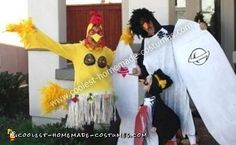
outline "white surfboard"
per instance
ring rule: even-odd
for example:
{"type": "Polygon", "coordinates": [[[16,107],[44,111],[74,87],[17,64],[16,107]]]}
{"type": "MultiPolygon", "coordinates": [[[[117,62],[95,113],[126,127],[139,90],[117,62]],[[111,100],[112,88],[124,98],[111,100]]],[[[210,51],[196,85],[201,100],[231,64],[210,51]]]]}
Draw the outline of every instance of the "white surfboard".
{"type": "MultiPolygon", "coordinates": [[[[134,135],[135,122],[135,119],[138,109],[138,77],[129,74],[136,65],[135,56],[134,58],[133,53],[129,45],[124,44],[124,42],[120,41],[117,47],[115,54],[115,58],[113,62],[113,64],[111,68],[118,68],[118,71],[112,73],[112,80],[114,92],[117,98],[116,105],[119,114],[121,119],[120,129],[120,133],[122,134],[126,133],[132,135],[134,135]]],[[[134,145],[134,139],[133,137],[129,138],[119,137],[117,145],[134,145]]]]}
{"type": "Polygon", "coordinates": [[[208,31],[200,29],[199,24],[191,21],[185,20],[179,20],[175,26],[173,42],[173,47],[177,68],[187,88],[192,99],[204,122],[208,130],[218,143],[224,145],[235,145],[236,141],[236,78],[235,74],[222,49],[218,43],[208,31]]]}

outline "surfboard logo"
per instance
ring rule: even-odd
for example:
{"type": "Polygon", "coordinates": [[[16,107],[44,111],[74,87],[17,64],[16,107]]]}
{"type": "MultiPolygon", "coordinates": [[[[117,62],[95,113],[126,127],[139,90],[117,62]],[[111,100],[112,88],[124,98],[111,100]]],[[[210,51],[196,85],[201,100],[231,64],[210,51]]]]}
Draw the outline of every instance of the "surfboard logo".
{"type": "Polygon", "coordinates": [[[210,55],[210,52],[205,50],[202,48],[197,48],[193,50],[190,55],[188,61],[190,63],[192,63],[196,65],[203,65],[208,59],[210,55]]]}

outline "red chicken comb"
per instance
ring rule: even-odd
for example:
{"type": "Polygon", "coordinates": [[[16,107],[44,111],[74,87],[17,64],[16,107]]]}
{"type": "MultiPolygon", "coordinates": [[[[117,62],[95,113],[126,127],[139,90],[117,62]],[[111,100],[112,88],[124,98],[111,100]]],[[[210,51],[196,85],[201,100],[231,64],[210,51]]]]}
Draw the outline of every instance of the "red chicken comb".
{"type": "Polygon", "coordinates": [[[94,24],[95,25],[100,25],[102,22],[102,18],[100,14],[99,15],[98,11],[94,11],[96,10],[90,12],[90,14],[91,18],[90,16],[90,23],[94,24]]]}

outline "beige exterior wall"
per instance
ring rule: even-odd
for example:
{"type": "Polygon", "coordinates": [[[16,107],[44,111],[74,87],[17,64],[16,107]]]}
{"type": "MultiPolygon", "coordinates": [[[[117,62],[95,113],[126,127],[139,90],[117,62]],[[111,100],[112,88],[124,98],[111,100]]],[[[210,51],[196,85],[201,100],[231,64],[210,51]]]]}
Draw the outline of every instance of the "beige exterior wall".
{"type": "MultiPolygon", "coordinates": [[[[50,82],[54,82],[63,87],[64,88],[72,88],[74,82],[70,81],[60,81],[55,79],[55,70],[59,68],[61,63],[60,62],[59,56],[51,52],[47,51],[42,51],[37,50],[28,52],[29,62],[28,64],[29,68],[29,91],[30,115],[32,116],[32,120],[34,124],[39,125],[49,123],[60,122],[60,118],[65,117],[66,111],[62,110],[57,111],[46,116],[42,116],[41,111],[39,104],[40,98],[41,97],[40,90],[45,85],[50,82]]],[[[29,10],[29,15],[33,18],[35,25],[57,42],[66,42],[66,9],[65,0],[41,0],[36,2],[35,0],[28,0],[29,10]]]]}
{"type": "Polygon", "coordinates": [[[170,25],[174,25],[176,23],[177,17],[177,13],[175,7],[175,0],[169,0],[169,23],[170,25]]]}
{"type": "Polygon", "coordinates": [[[22,19],[28,18],[27,11],[27,1],[29,0],[16,0],[18,1],[12,0],[1,0],[0,3],[0,72],[7,71],[11,73],[20,72],[27,74],[28,72],[28,67],[27,65],[28,61],[27,52],[21,47],[22,45],[19,38],[17,34],[5,32],[5,28],[7,24],[11,23],[15,23],[20,21],[22,19]]]}
{"type": "Polygon", "coordinates": [[[200,11],[200,0],[186,0],[186,10],[185,15],[186,19],[193,20],[194,20],[194,19],[196,15],[196,13],[200,11]]]}
{"type": "Polygon", "coordinates": [[[196,14],[196,13],[200,11],[200,0],[186,0],[186,7],[176,7],[175,4],[175,0],[169,0],[169,24],[170,24],[174,25],[177,21],[178,18],[185,19],[194,20],[194,18],[196,14]]]}
{"type": "Polygon", "coordinates": [[[11,73],[21,72],[25,74],[29,73],[28,72],[28,64],[27,66],[28,60],[27,53],[24,49],[20,47],[3,44],[0,44],[0,72],[7,71],[11,73]]]}
{"type": "Polygon", "coordinates": [[[233,63],[236,64],[236,51],[234,51],[233,54],[233,63]]]}
{"type": "Polygon", "coordinates": [[[235,0],[226,0],[228,1],[221,0],[221,44],[224,49],[228,59],[229,59],[230,63],[234,64],[233,63],[233,52],[235,49],[235,19],[234,21],[235,15],[235,8],[234,6],[235,0]]]}

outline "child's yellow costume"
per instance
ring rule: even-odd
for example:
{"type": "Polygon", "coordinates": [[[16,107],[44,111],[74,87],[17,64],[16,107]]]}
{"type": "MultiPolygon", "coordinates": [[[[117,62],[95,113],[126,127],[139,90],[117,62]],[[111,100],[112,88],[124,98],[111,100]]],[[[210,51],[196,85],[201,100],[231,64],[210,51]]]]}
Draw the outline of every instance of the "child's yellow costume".
{"type": "Polygon", "coordinates": [[[113,116],[114,102],[112,92],[112,87],[110,75],[108,73],[109,66],[112,64],[113,57],[113,53],[108,47],[104,46],[103,33],[101,25],[101,16],[97,13],[93,13],[87,29],[87,35],[85,39],[79,43],[71,44],[60,44],[49,37],[34,26],[31,20],[23,21],[18,24],[9,24],[6,31],[15,32],[19,34],[26,49],[43,48],[47,49],[71,61],[74,66],[74,90],[72,91],[65,90],[54,84],[50,84],[48,87],[43,89],[44,98],[42,98],[43,110],[46,113],[50,112],[63,106],[66,106],[66,102],[69,104],[68,109],[67,127],[79,127],[79,125],[92,122],[99,123],[108,123],[113,116]],[[62,98],[63,102],[58,102],[57,98],[62,98]]]}

